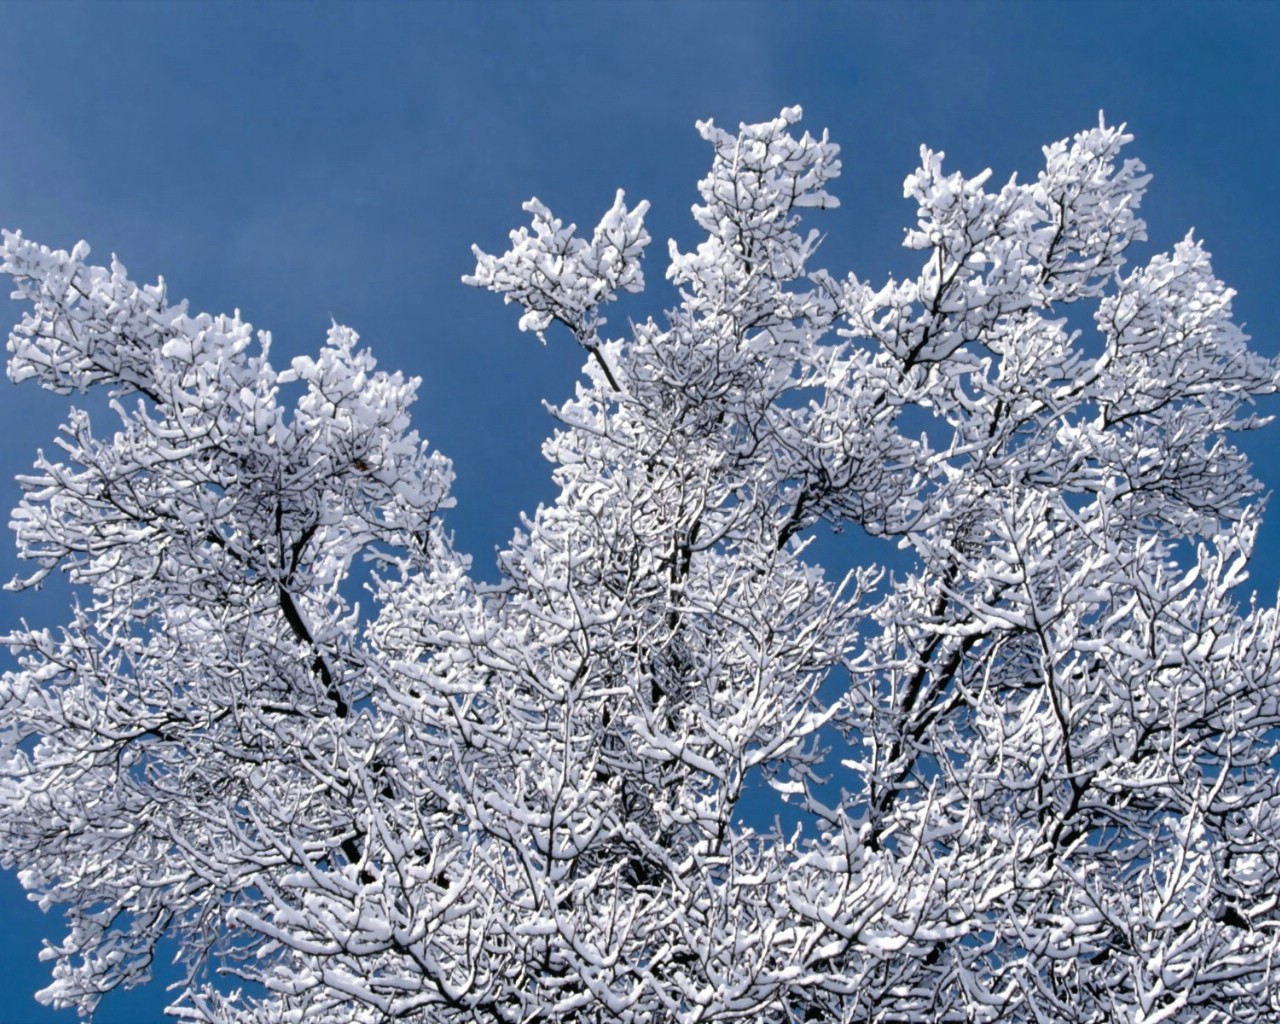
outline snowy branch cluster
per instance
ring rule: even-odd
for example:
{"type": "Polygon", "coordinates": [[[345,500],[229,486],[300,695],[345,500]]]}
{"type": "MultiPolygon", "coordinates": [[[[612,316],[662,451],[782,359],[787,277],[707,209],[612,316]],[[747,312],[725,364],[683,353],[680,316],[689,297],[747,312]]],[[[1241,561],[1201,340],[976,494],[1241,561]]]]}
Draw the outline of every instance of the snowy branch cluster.
{"type": "Polygon", "coordinates": [[[68,915],[43,1000],[91,1014],[105,991],[146,981],[159,940],[176,936],[186,973],[170,1012],[204,1022],[671,1022],[1276,1022],[1280,1010],[1280,661],[1275,610],[1238,601],[1257,523],[1259,486],[1229,435],[1262,424],[1251,403],[1280,386],[1278,366],[1251,353],[1203,248],[1192,238],[1130,270],[1147,176],[1106,124],[1049,147],[1038,179],[987,191],[990,172],[966,179],[926,148],[904,191],[920,208],[906,244],[922,255],[919,276],[877,286],[810,268],[820,236],[800,230],[800,211],[835,206],[838,146],[792,130],[800,109],[732,133],[700,123],[715,156],[693,215],[706,240],[669,258],[679,305],[620,339],[602,335],[604,304],[643,287],[644,210],[618,200],[587,242],[535,200],[505,255],[478,252],[474,283],[521,307],[523,330],[564,325],[591,356],[547,446],[560,496],[526,520],[500,558],[500,582],[480,583],[442,525],[453,472],[408,426],[415,382],[381,372],[350,330],[335,326],[319,355],[278,372],[240,318],[197,316],[111,268],[6,233],[2,266],[33,309],[11,335],[9,374],[62,394],[104,389],[117,419],[105,435],[73,410],[52,454],[39,456],[12,522],[34,586],[55,571],[84,586],[69,623],[6,637],[21,664],[0,682],[0,858],[42,902],[68,915]],[[913,569],[893,575],[869,566],[836,580],[811,561],[810,537],[852,526],[910,550],[913,569]],[[354,604],[351,579],[372,559],[371,613],[354,604]],[[772,830],[750,825],[767,791],[783,811],[772,830]],[[1090,307],[1097,330],[1071,331],[1073,302],[1090,307]]]}

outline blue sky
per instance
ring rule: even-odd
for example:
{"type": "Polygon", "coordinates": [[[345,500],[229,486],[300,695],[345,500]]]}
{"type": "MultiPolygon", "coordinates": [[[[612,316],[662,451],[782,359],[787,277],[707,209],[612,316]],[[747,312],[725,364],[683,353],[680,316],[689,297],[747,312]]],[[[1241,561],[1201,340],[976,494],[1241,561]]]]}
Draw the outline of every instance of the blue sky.
{"type": "MultiPolygon", "coordinates": [[[[484,574],[523,510],[553,494],[538,448],[551,425],[539,402],[569,395],[581,359],[563,336],[544,348],[516,331],[514,310],[458,282],[471,268],[470,243],[499,252],[530,194],[589,229],[620,188],[652,201],[650,295],[615,309],[614,326],[672,304],[662,274],[666,238],[695,242],[688,210],[710,155],[692,128],[695,119],[764,120],[792,102],[804,105],[808,129],[828,128],[843,148],[842,208],[812,222],[829,233],[820,263],[876,282],[912,266],[898,245],[914,210],[900,195],[922,141],[946,151],[949,167],[1034,175],[1042,145],[1094,124],[1100,109],[1137,135],[1131,149],[1155,175],[1144,206],[1153,252],[1168,248],[1194,226],[1214,255],[1217,274],[1238,290],[1236,312],[1263,353],[1280,353],[1277,249],[1280,232],[1280,4],[1115,2],[693,3],[287,3],[0,2],[4,61],[0,100],[0,225],[63,248],[85,237],[101,261],[116,251],[139,280],[165,275],[171,292],[212,313],[234,309],[274,334],[276,365],[320,345],[331,317],[356,328],[384,366],[423,377],[415,423],[458,469],[453,529],[484,574]]],[[[8,872],[0,878],[0,1024],[71,1023],[75,1014],[39,1008],[30,994],[47,982],[38,940],[61,934],[55,914],[40,915],[8,872]]],[[[19,496],[13,478],[52,437],[66,406],[54,397],[0,383],[0,501],[11,508],[19,496]]],[[[105,1024],[159,1022],[164,992],[152,990],[108,997],[97,1019],[105,1024]]],[[[20,618],[56,623],[67,595],[0,597],[0,629],[20,618]]],[[[1280,578],[1280,516],[1262,532],[1253,580],[1269,602],[1280,578]]],[[[1280,425],[1250,444],[1267,488],[1280,486],[1280,425]]],[[[0,577],[18,571],[9,537],[0,544],[0,577]]],[[[21,310],[0,299],[9,324],[21,310]]]]}

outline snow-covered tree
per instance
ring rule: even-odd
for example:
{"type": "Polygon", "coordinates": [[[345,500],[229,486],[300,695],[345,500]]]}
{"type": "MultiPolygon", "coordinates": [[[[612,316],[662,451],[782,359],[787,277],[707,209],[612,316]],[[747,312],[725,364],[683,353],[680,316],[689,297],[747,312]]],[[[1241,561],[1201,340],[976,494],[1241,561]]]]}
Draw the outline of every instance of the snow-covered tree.
{"type": "Polygon", "coordinates": [[[988,190],[990,171],[965,179],[928,148],[904,188],[920,209],[905,244],[922,258],[918,276],[877,286],[810,268],[821,236],[800,230],[800,211],[835,206],[838,147],[793,129],[799,108],[733,133],[699,124],[715,155],[693,216],[706,237],[692,253],[669,247],[676,308],[615,338],[600,312],[621,291],[641,291],[645,204],[615,202],[588,240],[534,199],[504,255],[477,252],[473,283],[520,306],[522,330],[568,332],[587,352],[584,375],[545,448],[560,494],[525,520],[499,561],[499,583],[480,583],[444,527],[452,470],[408,425],[416,381],[380,371],[349,329],[335,326],[319,355],[274,369],[267,338],[236,317],[197,316],[111,267],[6,234],[2,267],[33,307],[11,336],[9,374],[61,394],[103,390],[116,418],[104,432],[73,410],[52,453],[39,456],[13,520],[30,587],[57,571],[82,595],[62,629],[21,628],[6,638],[20,665],[1,684],[0,858],[43,905],[66,910],[45,1001],[90,1015],[105,991],[146,981],[159,940],[175,936],[186,973],[170,1011],[188,1020],[231,1022],[1045,1022],[1280,1022],[1280,665],[1276,612],[1243,592],[1260,491],[1230,434],[1262,425],[1251,404],[1280,387],[1278,365],[1252,354],[1197,240],[1130,268],[1147,175],[1121,152],[1131,136],[1104,124],[1049,147],[1038,179],[988,190]],[[812,537],[852,527],[910,553],[910,571],[823,574],[812,537]]]}

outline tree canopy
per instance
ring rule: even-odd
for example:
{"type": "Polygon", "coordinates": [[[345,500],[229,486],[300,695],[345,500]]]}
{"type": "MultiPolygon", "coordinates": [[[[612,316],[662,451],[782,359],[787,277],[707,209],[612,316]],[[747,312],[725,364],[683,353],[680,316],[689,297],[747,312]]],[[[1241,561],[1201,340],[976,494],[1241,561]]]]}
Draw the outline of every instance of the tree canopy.
{"type": "Polygon", "coordinates": [[[675,308],[612,336],[602,311],[621,292],[641,292],[647,204],[618,199],[587,239],[534,198],[501,256],[477,250],[472,283],[519,306],[521,330],[569,334],[587,353],[582,377],[545,446],[559,495],[525,519],[485,583],[446,529],[453,469],[409,425],[416,381],[379,370],[352,330],[335,324],[318,355],[273,368],[268,337],[235,316],[196,315],[125,271],[5,233],[2,268],[32,308],[9,338],[9,376],[61,394],[104,391],[114,420],[102,430],[73,408],[51,454],[40,454],[12,519],[30,587],[63,572],[82,594],[62,628],[21,627],[5,639],[20,664],[0,681],[0,859],[42,903],[67,914],[44,1000],[90,1015],[105,991],[146,981],[160,939],[176,937],[184,970],[170,1013],[204,1022],[920,1022],[1280,1021],[1280,690],[1276,611],[1240,595],[1260,510],[1259,485],[1230,435],[1264,425],[1252,404],[1280,385],[1280,366],[1252,353],[1197,239],[1132,267],[1148,178],[1123,127],[1100,125],[1048,147],[1034,182],[949,173],[929,148],[903,187],[919,211],[904,243],[921,257],[917,276],[875,284],[811,267],[822,238],[800,215],[834,206],[839,147],[796,129],[799,107],[735,132],[699,123],[714,156],[692,216],[706,238],[689,253],[669,245],[675,308]],[[856,529],[910,552],[910,569],[824,573],[811,539],[825,529],[856,529]]]}

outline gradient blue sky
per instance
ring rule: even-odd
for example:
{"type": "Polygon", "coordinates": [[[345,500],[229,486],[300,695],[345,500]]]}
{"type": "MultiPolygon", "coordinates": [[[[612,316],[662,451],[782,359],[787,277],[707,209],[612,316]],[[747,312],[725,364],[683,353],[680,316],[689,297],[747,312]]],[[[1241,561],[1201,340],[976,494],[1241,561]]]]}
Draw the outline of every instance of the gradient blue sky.
{"type": "MultiPolygon", "coordinates": [[[[688,211],[709,156],[692,123],[710,115],[723,124],[770,118],[784,105],[802,103],[810,130],[827,127],[844,148],[843,208],[811,222],[829,232],[820,263],[874,281],[912,266],[898,246],[913,211],[900,192],[922,141],[945,150],[951,168],[1034,175],[1042,145],[1096,123],[1099,109],[1129,125],[1154,179],[1145,206],[1152,252],[1170,247],[1193,225],[1214,255],[1218,275],[1240,291],[1235,309],[1263,353],[1280,353],[1277,248],[1280,244],[1280,5],[1259,3],[924,2],[898,3],[456,3],[0,2],[0,224],[61,248],[85,237],[101,261],[118,252],[138,280],[165,274],[171,293],[213,313],[238,307],[255,325],[273,330],[277,365],[320,344],[331,317],[356,328],[384,365],[423,377],[416,425],[456,463],[459,505],[450,522],[485,574],[521,511],[552,495],[538,447],[551,425],[539,402],[569,395],[580,356],[563,337],[544,349],[515,330],[515,311],[461,284],[472,241],[499,252],[530,194],[589,229],[619,188],[652,201],[650,295],[616,308],[615,326],[672,304],[662,276],[666,237],[695,242],[688,211]]],[[[71,1024],[75,1014],[38,1007],[31,992],[47,983],[39,939],[61,935],[56,914],[40,915],[8,872],[0,880],[0,1024],[71,1024]]],[[[45,394],[0,383],[0,502],[11,508],[19,495],[12,478],[53,435],[66,406],[45,394]]],[[[159,1022],[165,994],[155,986],[106,999],[101,1024],[159,1022]]],[[[68,596],[53,589],[39,599],[0,594],[0,630],[19,619],[56,623],[68,596]]],[[[1280,577],[1280,518],[1263,531],[1253,580],[1269,602],[1280,577]]],[[[1250,445],[1269,489],[1280,484],[1280,425],[1250,445]]],[[[0,578],[18,571],[8,537],[0,545],[0,578]]],[[[0,299],[8,324],[20,309],[0,299]]]]}

